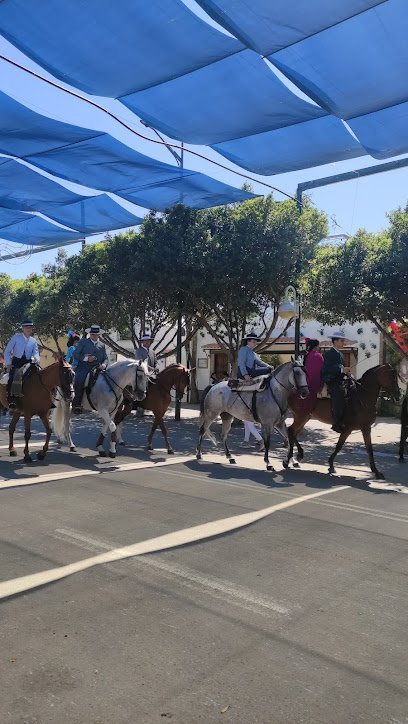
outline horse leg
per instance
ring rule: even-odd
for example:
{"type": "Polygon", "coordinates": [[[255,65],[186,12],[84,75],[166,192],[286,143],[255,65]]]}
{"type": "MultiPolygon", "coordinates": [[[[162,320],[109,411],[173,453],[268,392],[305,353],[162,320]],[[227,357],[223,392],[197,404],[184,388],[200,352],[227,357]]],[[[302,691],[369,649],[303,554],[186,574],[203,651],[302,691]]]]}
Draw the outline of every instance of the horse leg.
{"type": "Polygon", "coordinates": [[[297,449],[297,459],[295,465],[296,467],[303,460],[304,456],[304,450],[300,443],[299,444],[298,436],[303,430],[307,422],[310,418],[310,416],[306,416],[303,412],[301,415],[298,411],[293,411],[294,419],[292,425],[288,427],[288,436],[292,435],[294,443],[297,449]]]}
{"type": "Polygon", "coordinates": [[[174,454],[174,452],[169,442],[167,433],[167,429],[164,422],[163,417],[160,421],[159,419],[159,425],[164,438],[167,449],[168,454],[174,454]]]}
{"type": "Polygon", "coordinates": [[[32,462],[32,459],[29,450],[28,444],[31,437],[31,416],[27,412],[24,416],[24,426],[25,430],[24,435],[25,440],[24,457],[24,462],[32,462]]]}
{"type": "Polygon", "coordinates": [[[371,471],[374,473],[376,479],[382,480],[386,479],[385,478],[384,474],[377,469],[374,458],[372,442],[371,437],[371,427],[369,426],[361,429],[366,449],[368,454],[371,471]]]}
{"type": "Polygon", "coordinates": [[[221,415],[222,422],[221,439],[223,443],[226,456],[230,463],[231,464],[236,464],[235,458],[232,457],[229,449],[227,443],[227,438],[231,428],[233,419],[233,416],[226,412],[222,412],[221,415]]]}
{"type": "Polygon", "coordinates": [[[105,436],[108,430],[115,433],[116,426],[109,416],[108,410],[103,410],[98,412],[103,421],[103,423],[96,445],[98,452],[99,457],[106,457],[107,454],[103,447],[105,436]],[[113,425],[113,430],[111,429],[111,425],[113,425]]]}
{"type": "Polygon", "coordinates": [[[335,449],[332,454],[329,458],[328,463],[329,461],[329,473],[331,474],[335,473],[334,460],[338,453],[341,449],[352,431],[351,429],[346,429],[348,430],[343,431],[340,436],[336,445],[335,449]]]}
{"type": "Polygon", "coordinates": [[[211,417],[204,414],[202,418],[202,423],[199,429],[199,439],[197,444],[196,453],[196,459],[198,460],[202,459],[201,449],[204,436],[208,435],[211,440],[216,441],[209,429],[211,425],[218,416],[218,410],[215,416],[212,412],[211,417]]]}
{"type": "Polygon", "coordinates": [[[117,435],[116,430],[111,433],[111,437],[109,455],[110,458],[116,458],[116,451],[117,435]]]}
{"type": "Polygon", "coordinates": [[[274,469],[272,465],[269,461],[269,453],[271,433],[271,427],[262,425],[262,434],[264,442],[265,449],[264,454],[264,463],[265,461],[267,471],[271,471],[274,472],[274,469]]]}
{"type": "Polygon", "coordinates": [[[405,462],[404,458],[404,454],[405,446],[408,435],[408,426],[403,426],[405,425],[401,424],[401,433],[399,447],[399,460],[400,464],[405,462]]]}
{"type": "Polygon", "coordinates": [[[9,427],[9,455],[13,457],[17,456],[17,452],[14,447],[14,434],[16,427],[18,421],[20,417],[20,412],[16,411],[13,415],[9,427]]]}
{"type": "Polygon", "coordinates": [[[286,459],[282,463],[284,468],[288,468],[291,460],[293,456],[294,438],[292,430],[286,426],[285,422],[283,420],[275,426],[287,443],[287,455],[286,459]]]}
{"type": "Polygon", "coordinates": [[[46,440],[42,450],[37,453],[37,460],[44,460],[49,447],[49,441],[51,436],[52,430],[49,421],[48,417],[48,413],[39,416],[43,424],[46,431],[46,440]]]}
{"type": "Polygon", "coordinates": [[[159,423],[155,416],[154,418],[150,432],[148,436],[147,443],[147,450],[149,451],[153,451],[153,447],[152,442],[153,436],[159,424],[159,423]]]}

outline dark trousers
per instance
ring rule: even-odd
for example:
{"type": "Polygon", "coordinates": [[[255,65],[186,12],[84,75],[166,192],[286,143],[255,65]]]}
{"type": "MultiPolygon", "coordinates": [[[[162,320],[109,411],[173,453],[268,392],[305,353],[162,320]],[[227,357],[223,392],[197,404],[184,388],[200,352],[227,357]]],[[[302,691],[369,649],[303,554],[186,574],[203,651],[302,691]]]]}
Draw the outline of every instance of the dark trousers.
{"type": "Polygon", "coordinates": [[[342,378],[339,377],[326,383],[330,395],[334,425],[342,425],[346,406],[346,392],[342,383],[342,378]]]}
{"type": "MultiPolygon", "coordinates": [[[[270,368],[268,367],[256,367],[258,368],[249,369],[247,370],[247,374],[252,378],[256,378],[256,377],[268,374],[270,372],[270,368]]],[[[243,375],[239,372],[238,377],[239,379],[243,379],[243,375]]]]}
{"type": "Polygon", "coordinates": [[[12,383],[14,378],[16,369],[19,369],[25,365],[28,361],[24,354],[22,358],[14,357],[12,358],[11,365],[9,372],[9,376],[7,384],[7,395],[9,402],[11,402],[10,395],[12,383]]]}
{"type": "Polygon", "coordinates": [[[80,406],[82,398],[83,391],[83,387],[85,383],[86,378],[89,372],[93,369],[98,366],[98,363],[79,362],[75,370],[75,382],[74,380],[75,398],[72,406],[80,406]]]}

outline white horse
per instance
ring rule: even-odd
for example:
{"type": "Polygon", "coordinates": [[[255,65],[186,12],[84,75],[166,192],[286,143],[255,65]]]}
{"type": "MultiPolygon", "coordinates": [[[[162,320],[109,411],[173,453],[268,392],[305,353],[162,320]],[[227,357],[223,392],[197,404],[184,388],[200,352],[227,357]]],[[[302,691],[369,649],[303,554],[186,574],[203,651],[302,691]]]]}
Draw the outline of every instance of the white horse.
{"type": "MultiPolygon", "coordinates": [[[[273,467],[269,462],[270,437],[275,427],[288,443],[288,458],[283,464],[287,468],[290,460],[289,453],[291,448],[289,444],[288,429],[285,423],[285,417],[288,407],[288,398],[296,390],[302,399],[309,395],[306,376],[302,363],[298,361],[292,361],[279,366],[266,381],[265,389],[256,393],[256,406],[257,416],[262,425],[262,434],[265,446],[265,452],[264,459],[267,470],[273,471],[273,467]]],[[[213,421],[220,415],[222,420],[221,439],[224,444],[225,453],[230,463],[236,463],[227,445],[227,438],[234,417],[243,420],[253,421],[254,417],[252,408],[253,392],[245,392],[244,388],[237,391],[232,390],[225,380],[211,387],[201,401],[200,435],[197,447],[196,459],[201,459],[201,446],[204,435],[214,439],[209,429],[213,421]]]]}
{"type": "MultiPolygon", "coordinates": [[[[128,359],[114,363],[98,376],[89,396],[85,393],[83,397],[83,409],[95,412],[103,419],[103,425],[96,446],[100,456],[107,456],[103,446],[103,441],[108,429],[111,434],[109,457],[116,458],[116,426],[114,422],[115,415],[123,401],[125,388],[131,388],[131,393],[134,400],[140,402],[146,397],[149,375],[149,369],[146,361],[136,361],[128,359]]],[[[52,427],[59,444],[67,442],[72,452],[76,450],[70,433],[71,404],[66,402],[61,394],[56,399],[51,421],[52,427]]]]}

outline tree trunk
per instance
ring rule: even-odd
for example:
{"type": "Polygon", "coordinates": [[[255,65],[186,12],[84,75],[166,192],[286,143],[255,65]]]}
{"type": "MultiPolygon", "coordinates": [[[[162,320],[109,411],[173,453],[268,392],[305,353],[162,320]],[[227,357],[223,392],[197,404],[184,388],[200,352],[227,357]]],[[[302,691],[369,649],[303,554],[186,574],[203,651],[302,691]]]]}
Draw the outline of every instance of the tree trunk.
{"type": "Polygon", "coordinates": [[[199,397],[197,385],[197,335],[197,331],[191,341],[191,367],[192,369],[190,377],[190,399],[191,403],[196,404],[199,402],[199,397]]]}

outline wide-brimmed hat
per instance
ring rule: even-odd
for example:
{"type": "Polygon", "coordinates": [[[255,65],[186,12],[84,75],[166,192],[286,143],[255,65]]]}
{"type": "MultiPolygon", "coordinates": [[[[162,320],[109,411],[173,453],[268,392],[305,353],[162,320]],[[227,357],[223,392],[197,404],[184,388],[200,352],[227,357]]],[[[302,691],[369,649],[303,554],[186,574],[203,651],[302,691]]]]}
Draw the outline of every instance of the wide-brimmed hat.
{"type": "Polygon", "coordinates": [[[30,319],[26,319],[21,323],[21,327],[33,327],[34,325],[32,320],[30,319]]]}
{"type": "Polygon", "coordinates": [[[104,333],[104,331],[99,325],[95,324],[93,324],[93,325],[85,330],[87,334],[99,334],[99,335],[104,333]]]}
{"type": "Polygon", "coordinates": [[[247,340],[246,341],[250,340],[254,340],[258,341],[259,339],[257,334],[253,331],[252,331],[243,337],[243,340],[247,340]]]}
{"type": "Polygon", "coordinates": [[[152,341],[154,340],[154,336],[150,334],[145,334],[141,336],[140,341],[152,341]]]}
{"type": "Polygon", "coordinates": [[[331,339],[346,339],[344,332],[341,330],[336,330],[330,335],[331,339]]]}

